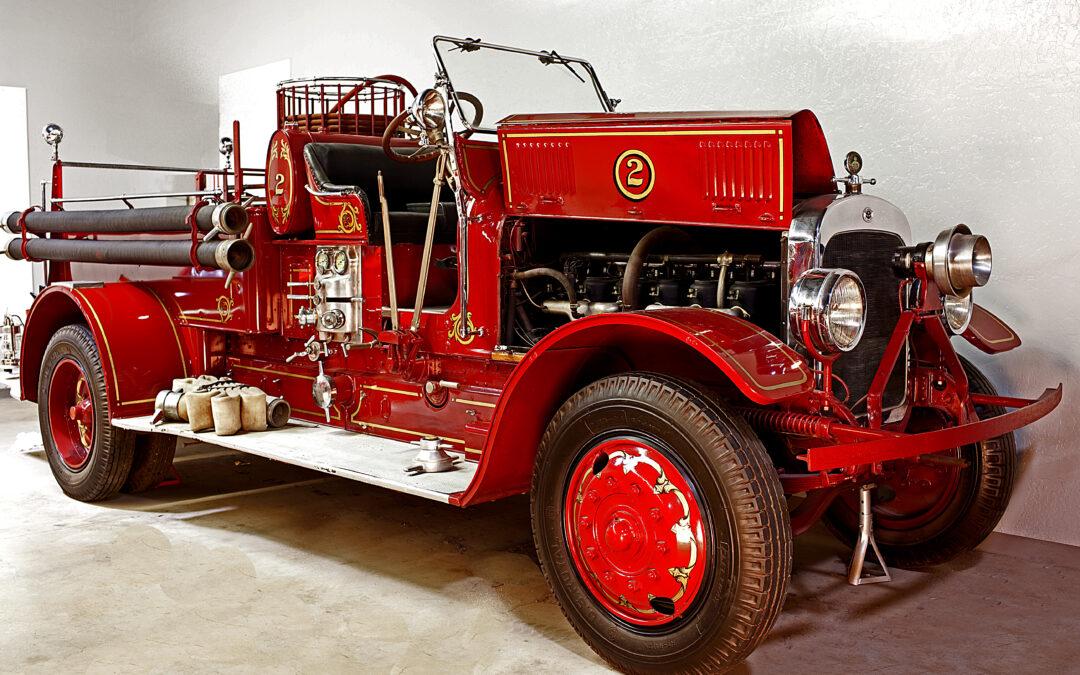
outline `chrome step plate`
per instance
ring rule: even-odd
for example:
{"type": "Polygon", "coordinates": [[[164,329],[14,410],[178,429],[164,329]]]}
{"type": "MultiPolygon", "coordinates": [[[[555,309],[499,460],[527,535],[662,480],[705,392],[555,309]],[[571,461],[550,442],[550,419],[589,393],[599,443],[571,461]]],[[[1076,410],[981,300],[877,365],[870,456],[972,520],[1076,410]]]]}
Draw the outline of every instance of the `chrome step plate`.
{"type": "Polygon", "coordinates": [[[191,431],[186,423],[152,424],[152,416],[113,419],[114,426],[135,431],[169,434],[227,448],[446,503],[451,495],[466,490],[476,472],[477,464],[460,460],[451,471],[410,476],[403,469],[411,464],[419,449],[414,444],[323,426],[293,422],[282,428],[259,432],[246,432],[231,436],[218,436],[211,431],[196,433],[191,431]]]}

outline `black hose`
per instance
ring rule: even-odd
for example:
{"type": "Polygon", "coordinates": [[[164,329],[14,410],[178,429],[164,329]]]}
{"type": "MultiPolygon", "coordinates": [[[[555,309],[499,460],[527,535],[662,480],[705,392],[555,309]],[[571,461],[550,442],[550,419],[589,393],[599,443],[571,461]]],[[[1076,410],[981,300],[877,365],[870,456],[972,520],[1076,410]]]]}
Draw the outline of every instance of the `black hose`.
{"type": "MultiPolygon", "coordinates": [[[[65,234],[103,234],[189,232],[190,228],[186,220],[192,209],[189,205],[130,209],[63,211],[35,211],[27,214],[25,220],[27,231],[32,234],[43,235],[48,233],[65,234]]],[[[199,230],[206,233],[218,225],[227,234],[240,234],[246,227],[248,222],[247,211],[237,203],[226,203],[218,205],[208,204],[197,210],[195,221],[199,230]]],[[[10,233],[21,234],[18,224],[20,212],[9,213],[2,224],[10,233]]]]}
{"type": "Polygon", "coordinates": [[[512,344],[512,337],[514,333],[514,328],[516,313],[515,309],[518,302],[516,288],[517,284],[515,280],[511,279],[507,282],[503,298],[503,307],[504,321],[502,343],[508,345],[512,344]]]}
{"type": "Polygon", "coordinates": [[[521,280],[544,276],[551,278],[558,282],[566,292],[568,299],[572,305],[577,303],[576,291],[565,274],[552,268],[542,267],[527,270],[515,272],[513,276],[514,279],[521,280]]]}
{"type": "MultiPolygon", "coordinates": [[[[26,250],[31,259],[91,263],[122,264],[187,267],[191,265],[189,254],[191,245],[189,241],[135,240],[84,240],[35,238],[26,240],[26,250]]],[[[241,272],[249,268],[254,262],[255,253],[250,243],[243,239],[205,241],[197,246],[196,258],[203,267],[241,272]]],[[[21,238],[14,238],[9,241],[5,251],[8,257],[15,260],[23,260],[21,238]]]]}
{"type": "Polygon", "coordinates": [[[641,271],[651,248],[657,244],[676,238],[687,238],[686,232],[671,226],[661,226],[651,230],[640,239],[630,254],[623,277],[621,300],[624,310],[634,310],[638,304],[641,271]]]}

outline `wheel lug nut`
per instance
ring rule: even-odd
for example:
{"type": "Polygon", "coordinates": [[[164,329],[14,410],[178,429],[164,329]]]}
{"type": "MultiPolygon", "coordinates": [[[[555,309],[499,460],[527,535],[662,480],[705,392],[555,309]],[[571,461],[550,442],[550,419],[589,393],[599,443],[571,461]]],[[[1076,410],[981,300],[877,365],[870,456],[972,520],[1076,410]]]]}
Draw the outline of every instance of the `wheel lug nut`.
{"type": "Polygon", "coordinates": [[[587,499],[591,502],[596,502],[598,499],[598,495],[595,490],[591,491],[587,494],[587,499]]]}
{"type": "Polygon", "coordinates": [[[651,569],[647,571],[647,576],[650,581],[654,581],[656,580],[658,576],[655,570],[651,569]]]}
{"type": "Polygon", "coordinates": [[[585,552],[587,557],[594,560],[597,556],[597,551],[595,547],[589,546],[585,552]]]}
{"type": "Polygon", "coordinates": [[[656,508],[652,508],[649,512],[650,517],[655,521],[659,521],[662,515],[660,509],[656,508]]]}
{"type": "Polygon", "coordinates": [[[611,571],[606,571],[602,573],[602,577],[605,581],[609,581],[609,582],[613,579],[613,575],[611,571]]]}
{"type": "Polygon", "coordinates": [[[629,590],[633,591],[637,589],[637,584],[635,580],[632,579],[628,581],[627,586],[629,590]]]}
{"type": "Polygon", "coordinates": [[[659,540],[656,545],[657,549],[660,553],[665,554],[668,552],[668,547],[665,540],[659,540]]]}
{"type": "Polygon", "coordinates": [[[588,517],[587,516],[583,516],[579,519],[579,523],[580,527],[585,528],[589,527],[590,522],[588,517]]]}
{"type": "Polygon", "coordinates": [[[636,484],[631,486],[631,492],[635,495],[639,495],[641,491],[641,488],[637,485],[636,484]]]}
{"type": "Polygon", "coordinates": [[[606,483],[608,487],[612,488],[616,487],[617,483],[614,477],[609,476],[606,480],[606,483]]]}

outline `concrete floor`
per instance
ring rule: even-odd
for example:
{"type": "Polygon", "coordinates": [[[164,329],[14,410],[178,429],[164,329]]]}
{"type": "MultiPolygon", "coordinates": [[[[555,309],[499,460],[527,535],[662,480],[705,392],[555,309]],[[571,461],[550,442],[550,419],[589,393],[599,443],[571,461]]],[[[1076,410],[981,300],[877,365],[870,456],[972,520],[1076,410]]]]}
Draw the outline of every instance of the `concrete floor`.
{"type": "MultiPolygon", "coordinates": [[[[180,672],[199,671],[322,672],[598,672],[607,670],[563,620],[534,561],[525,498],[463,510],[200,444],[178,450],[181,485],[91,506],[65,498],[56,486],[40,449],[31,448],[37,427],[35,406],[2,399],[0,411],[0,672],[180,672]]],[[[744,672],[924,671],[1010,673],[1080,671],[1080,549],[996,534],[978,551],[933,572],[896,572],[893,583],[857,588],[845,585],[842,548],[820,531],[797,540],[795,572],[784,612],[767,640],[743,668],[744,672]]]]}

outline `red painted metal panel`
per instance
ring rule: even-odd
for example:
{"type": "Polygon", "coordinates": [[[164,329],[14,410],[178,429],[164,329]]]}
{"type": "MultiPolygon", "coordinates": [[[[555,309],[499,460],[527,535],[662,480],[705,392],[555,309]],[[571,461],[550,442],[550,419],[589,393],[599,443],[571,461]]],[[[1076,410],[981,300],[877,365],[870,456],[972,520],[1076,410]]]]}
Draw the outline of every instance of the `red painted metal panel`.
{"type": "Polygon", "coordinates": [[[509,213],[527,215],[733,225],[752,227],[788,227],[792,195],[792,148],[790,119],[759,121],[663,122],[614,125],[609,121],[592,123],[582,120],[501,125],[498,134],[503,159],[505,204],[509,213]]]}
{"type": "Polygon", "coordinates": [[[809,369],[800,356],[773,336],[750,323],[728,315],[701,309],[669,309],[644,312],[598,315],[577,320],[552,332],[532,349],[510,375],[495,413],[477,474],[469,490],[451,501],[465,505],[527,491],[535,453],[542,431],[558,406],[574,391],[583,371],[606,355],[618,354],[623,368],[651,369],[706,381],[716,373],[724,373],[752,402],[770,404],[801,397],[814,387],[809,369]]]}
{"type": "MultiPolygon", "coordinates": [[[[40,327],[39,320],[50,324],[48,314],[56,312],[47,308],[41,317],[36,316],[36,308],[57,307],[54,296],[61,293],[74,301],[93,335],[102,360],[110,402],[110,412],[116,416],[147,414],[151,410],[156,392],[170,386],[172,378],[190,374],[190,361],[179,328],[160,297],[144,284],[136,282],[119,282],[78,287],[51,286],[39,295],[28,316],[28,326],[40,327]]],[[[48,337],[28,330],[26,337],[39,341],[48,337]]],[[[68,312],[66,319],[76,318],[68,312]]],[[[30,384],[36,389],[36,382],[30,384]]]]}
{"type": "Polygon", "coordinates": [[[973,308],[973,312],[969,327],[961,334],[967,341],[984,352],[993,354],[1011,350],[1020,346],[1021,340],[1015,331],[1000,319],[977,303],[973,308]]]}

